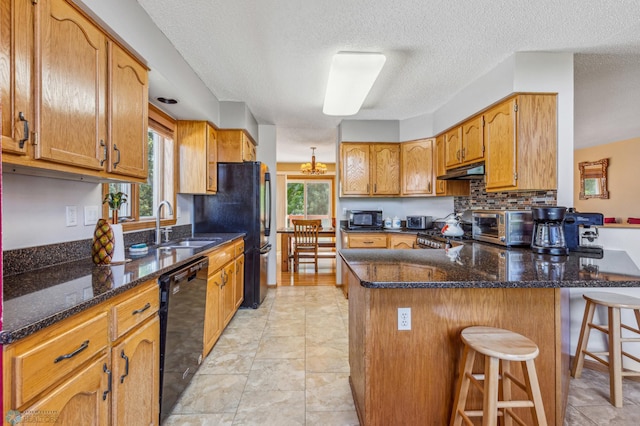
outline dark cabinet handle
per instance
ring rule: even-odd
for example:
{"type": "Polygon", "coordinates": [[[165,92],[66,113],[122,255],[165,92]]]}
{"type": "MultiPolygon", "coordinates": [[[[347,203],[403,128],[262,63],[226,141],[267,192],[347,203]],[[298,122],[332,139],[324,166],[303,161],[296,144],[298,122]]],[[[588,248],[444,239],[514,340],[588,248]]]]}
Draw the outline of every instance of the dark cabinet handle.
{"type": "Polygon", "coordinates": [[[114,142],[114,150],[117,154],[117,159],[113,164],[113,166],[115,169],[120,162],[121,160],[121,153],[119,149],[118,149],[116,144],[114,142]]]}
{"type": "Polygon", "coordinates": [[[121,355],[121,359],[122,357],[125,361],[125,372],[120,378],[120,383],[124,383],[124,379],[128,376],[129,372],[129,359],[125,354],[124,350],[122,350],[121,355]]]}
{"type": "Polygon", "coordinates": [[[23,112],[19,112],[18,115],[19,120],[23,122],[24,124],[24,131],[23,138],[19,140],[19,148],[21,149],[23,148],[25,143],[29,138],[29,124],[24,115],[23,112]]]}
{"type": "Polygon", "coordinates": [[[107,390],[103,392],[102,400],[106,400],[108,394],[111,392],[112,388],[112,376],[111,369],[110,371],[107,367],[107,366],[106,362],[103,366],[103,372],[105,372],[108,376],[108,386],[107,390]]]}
{"type": "Polygon", "coordinates": [[[151,307],[151,305],[148,301],[142,308],[132,311],[132,315],[140,314],[141,313],[145,311],[151,307]]]}
{"type": "Polygon", "coordinates": [[[227,274],[226,273],[224,269],[222,272],[223,287],[227,284],[229,275],[227,274]]]}
{"type": "Polygon", "coordinates": [[[73,357],[84,350],[89,346],[89,340],[86,340],[81,344],[79,348],[72,352],[71,353],[59,356],[54,360],[54,363],[57,363],[66,359],[72,358],[73,357]]]}
{"type": "Polygon", "coordinates": [[[103,158],[104,159],[100,160],[100,166],[104,166],[103,165],[107,159],[107,148],[105,143],[104,140],[100,140],[100,145],[103,149],[103,154],[104,152],[103,158]]]}

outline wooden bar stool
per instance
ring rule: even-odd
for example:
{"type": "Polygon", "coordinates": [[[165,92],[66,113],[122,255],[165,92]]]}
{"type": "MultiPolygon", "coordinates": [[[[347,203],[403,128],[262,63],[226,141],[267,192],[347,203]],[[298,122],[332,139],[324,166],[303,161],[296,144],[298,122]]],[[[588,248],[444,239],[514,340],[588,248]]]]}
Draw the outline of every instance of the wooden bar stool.
{"type": "Polygon", "coordinates": [[[482,416],[484,426],[496,426],[498,416],[503,416],[503,424],[509,426],[513,420],[520,424],[524,424],[521,418],[513,412],[513,408],[529,408],[536,425],[547,425],[543,404],[534,362],[539,352],[537,345],[529,339],[512,331],[492,327],[474,326],[462,330],[461,338],[465,345],[450,424],[454,426],[461,426],[463,419],[469,426],[473,424],[470,418],[482,416]],[[465,409],[470,384],[474,385],[483,393],[483,410],[469,410],[465,409]],[[525,383],[523,383],[510,372],[511,361],[522,362],[525,383]],[[477,353],[485,356],[484,374],[473,374],[474,361],[477,353]],[[526,392],[528,400],[512,400],[511,382],[526,392]],[[503,400],[498,400],[501,393],[503,400]]]}
{"type": "Polygon", "coordinates": [[[622,390],[622,376],[640,376],[640,372],[623,370],[623,355],[639,363],[640,359],[622,350],[622,342],[640,342],[640,299],[627,295],[603,292],[584,293],[583,297],[587,301],[584,314],[582,325],[571,374],[576,379],[580,377],[584,362],[585,354],[608,367],[610,379],[610,402],[616,407],[623,407],[622,390]],[[592,328],[600,331],[608,336],[608,351],[600,352],[590,352],[587,348],[590,332],[592,328]],[[593,324],[593,318],[597,304],[608,308],[608,325],[593,324]],[[621,309],[633,309],[638,329],[629,326],[621,323],[621,309]],[[622,337],[622,328],[635,332],[638,337],[630,338],[622,337]],[[603,355],[607,360],[603,359],[603,355]]]}

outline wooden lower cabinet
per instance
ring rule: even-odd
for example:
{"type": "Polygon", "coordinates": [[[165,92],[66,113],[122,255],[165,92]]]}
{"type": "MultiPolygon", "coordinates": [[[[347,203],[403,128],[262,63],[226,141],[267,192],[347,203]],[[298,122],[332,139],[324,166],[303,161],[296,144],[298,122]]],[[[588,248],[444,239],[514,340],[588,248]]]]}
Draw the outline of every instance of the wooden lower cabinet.
{"type": "MultiPolygon", "coordinates": [[[[157,424],[159,420],[159,345],[160,337],[158,313],[159,293],[157,280],[153,279],[100,304],[36,332],[3,348],[3,395],[4,413],[22,414],[20,425],[27,424],[94,425],[157,424]]],[[[10,425],[11,416],[5,416],[4,425],[10,425]]]]}
{"type": "Polygon", "coordinates": [[[387,248],[387,234],[382,232],[376,233],[348,233],[348,248],[387,248]]]}
{"type": "Polygon", "coordinates": [[[156,399],[149,396],[159,395],[159,359],[160,347],[158,337],[160,332],[159,318],[156,314],[152,320],[128,335],[116,346],[112,350],[112,387],[113,391],[112,414],[112,425],[132,425],[139,424],[150,425],[157,424],[159,416],[159,407],[156,399]]]}
{"type": "MultiPolygon", "coordinates": [[[[343,285],[349,285],[349,349],[350,383],[356,408],[361,425],[449,425],[463,345],[459,333],[468,326],[482,325],[509,329],[528,337],[538,345],[540,352],[535,361],[548,425],[562,425],[569,383],[569,341],[568,318],[569,289],[546,288],[367,288],[362,286],[359,278],[343,262],[343,275],[343,285]],[[397,312],[400,307],[411,309],[412,330],[400,332],[397,327],[397,312]]],[[[468,407],[476,409],[482,406],[482,396],[478,390],[471,386],[468,407]]],[[[528,410],[518,410],[526,424],[533,424],[528,410]]],[[[419,268],[405,273],[428,277],[429,271],[419,268]]],[[[522,369],[518,366],[511,371],[518,379],[523,380],[522,369]]],[[[393,265],[388,265],[389,275],[393,275],[393,265]]],[[[401,276],[398,281],[412,279],[401,276]]],[[[369,267],[382,267],[377,264],[369,267]]]]}
{"type": "Polygon", "coordinates": [[[205,313],[203,356],[207,356],[224,330],[237,311],[244,298],[244,256],[243,251],[244,241],[239,239],[214,249],[207,254],[209,258],[209,265],[207,281],[207,289],[205,313]]]}
{"type": "Polygon", "coordinates": [[[20,410],[21,421],[17,421],[15,412],[5,410],[5,425],[53,424],[60,425],[109,425],[109,413],[111,405],[111,395],[109,391],[109,381],[112,377],[109,368],[109,356],[104,354],[81,369],[34,404],[20,410]]]}
{"type": "Polygon", "coordinates": [[[397,234],[389,233],[389,249],[413,249],[416,242],[416,234],[397,234]]]}

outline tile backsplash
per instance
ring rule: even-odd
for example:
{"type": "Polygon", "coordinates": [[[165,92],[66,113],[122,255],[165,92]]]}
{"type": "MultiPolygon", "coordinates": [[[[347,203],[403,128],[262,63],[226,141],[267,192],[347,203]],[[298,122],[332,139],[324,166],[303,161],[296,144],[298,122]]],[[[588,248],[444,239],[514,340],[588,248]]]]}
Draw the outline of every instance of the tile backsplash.
{"type": "Polygon", "coordinates": [[[454,197],[454,208],[456,212],[468,210],[493,209],[500,210],[530,209],[533,206],[555,206],[557,203],[557,190],[513,192],[486,192],[486,185],[484,179],[475,179],[470,181],[470,196],[466,197],[454,197]]]}

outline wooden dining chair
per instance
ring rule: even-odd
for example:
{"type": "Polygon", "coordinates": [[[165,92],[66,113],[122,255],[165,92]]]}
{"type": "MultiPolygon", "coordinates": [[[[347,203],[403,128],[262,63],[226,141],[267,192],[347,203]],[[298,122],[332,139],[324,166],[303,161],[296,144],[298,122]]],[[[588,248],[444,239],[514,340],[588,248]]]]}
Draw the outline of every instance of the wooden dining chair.
{"type": "Polygon", "coordinates": [[[293,250],[294,256],[294,272],[298,272],[298,267],[300,263],[315,263],[315,272],[318,272],[318,234],[321,224],[321,220],[308,220],[296,219],[292,221],[294,229],[294,238],[293,242],[294,246],[293,250]],[[312,259],[303,262],[302,259],[312,259]]]}

